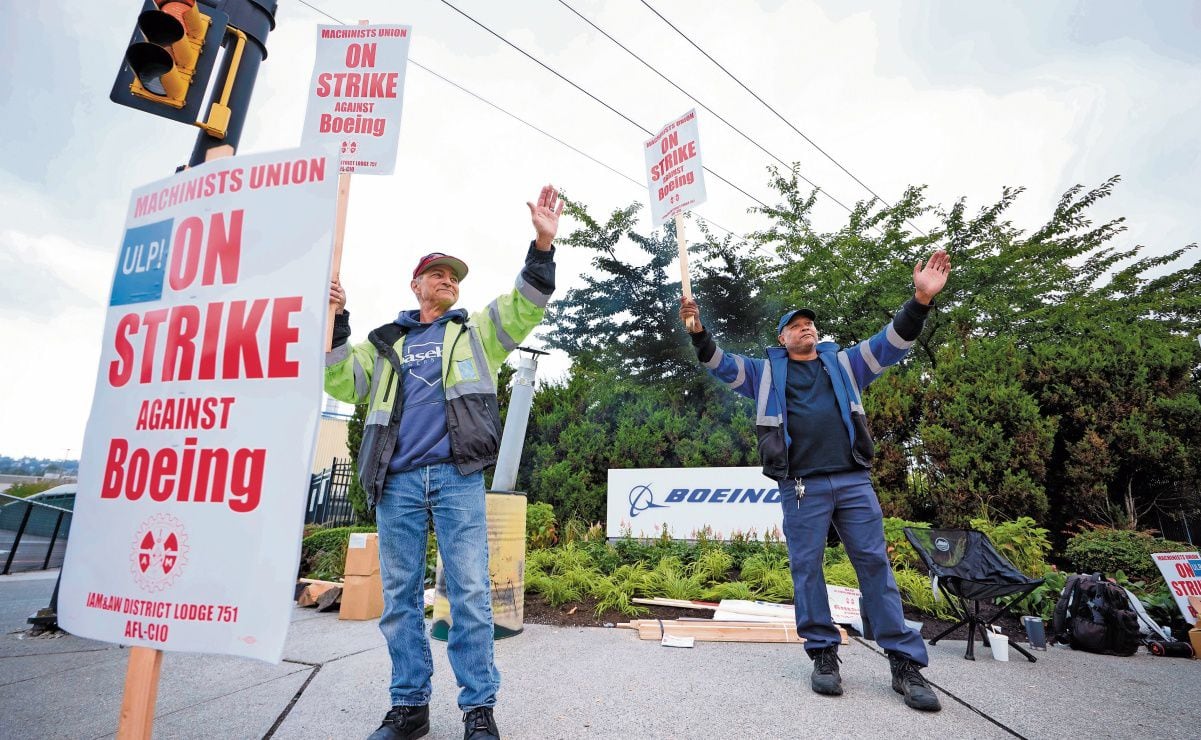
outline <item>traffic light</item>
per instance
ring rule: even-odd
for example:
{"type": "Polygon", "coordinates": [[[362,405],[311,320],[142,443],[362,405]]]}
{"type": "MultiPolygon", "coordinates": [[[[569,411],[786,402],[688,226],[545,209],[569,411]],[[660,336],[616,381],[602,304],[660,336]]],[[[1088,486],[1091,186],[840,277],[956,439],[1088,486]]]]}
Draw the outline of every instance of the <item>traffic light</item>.
{"type": "Polygon", "coordinates": [[[194,124],[203,105],[210,76],[227,30],[228,16],[195,0],[145,0],[110,97],[114,102],[185,123],[194,124]]]}

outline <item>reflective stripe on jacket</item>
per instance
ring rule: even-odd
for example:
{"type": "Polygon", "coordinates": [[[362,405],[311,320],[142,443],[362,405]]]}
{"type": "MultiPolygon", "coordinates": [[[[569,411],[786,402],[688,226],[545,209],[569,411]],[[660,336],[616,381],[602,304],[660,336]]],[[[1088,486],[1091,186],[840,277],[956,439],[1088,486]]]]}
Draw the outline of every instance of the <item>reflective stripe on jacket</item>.
{"type": "MultiPolygon", "coordinates": [[[[882,374],[885,369],[903,359],[921,330],[928,308],[911,300],[904,305],[891,322],[872,337],[844,350],[831,341],[816,345],[817,354],[830,378],[851,446],[852,456],[858,464],[869,467],[875,452],[862,403],[862,390],[882,374]]],[[[767,360],[724,352],[705,331],[693,337],[699,359],[712,374],[738,393],[755,400],[758,449],[765,476],[779,482],[790,478],[788,451],[790,443],[786,415],[787,350],[780,346],[767,348],[767,360]]]]}

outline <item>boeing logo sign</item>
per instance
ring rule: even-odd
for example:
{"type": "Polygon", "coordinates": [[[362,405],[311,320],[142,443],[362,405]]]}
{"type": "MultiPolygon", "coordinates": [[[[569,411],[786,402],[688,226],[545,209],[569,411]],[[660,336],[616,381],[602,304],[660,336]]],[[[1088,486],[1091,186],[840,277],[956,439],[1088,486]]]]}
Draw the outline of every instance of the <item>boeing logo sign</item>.
{"type": "Polygon", "coordinates": [[[778,488],[760,488],[756,489],[728,488],[678,488],[672,489],[665,499],[666,504],[656,504],[651,486],[643,484],[630,489],[629,498],[630,507],[629,514],[631,520],[642,512],[652,508],[666,508],[668,504],[685,502],[690,503],[730,504],[739,503],[757,503],[774,504],[779,502],[781,498],[778,488]]]}
{"type": "Polygon", "coordinates": [[[728,538],[735,532],[756,536],[777,529],[781,521],[781,495],[777,484],[763,476],[759,468],[698,468],[610,469],[608,485],[608,536],[659,537],[665,526],[672,537],[689,540],[697,530],[707,526],[719,537],[728,538]]]}

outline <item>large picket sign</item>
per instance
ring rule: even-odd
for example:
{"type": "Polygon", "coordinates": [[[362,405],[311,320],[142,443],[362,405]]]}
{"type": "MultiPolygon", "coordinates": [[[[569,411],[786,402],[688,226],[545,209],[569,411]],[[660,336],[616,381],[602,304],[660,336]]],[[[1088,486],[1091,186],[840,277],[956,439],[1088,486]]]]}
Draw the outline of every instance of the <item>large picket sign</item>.
{"type": "Polygon", "coordinates": [[[1188,602],[1190,596],[1201,597],[1201,554],[1197,550],[1188,552],[1154,553],[1151,556],[1160,570],[1182,614],[1189,623],[1197,625],[1199,616],[1188,602]]]}
{"type": "Polygon", "coordinates": [[[317,32],[316,59],[309,89],[309,98],[302,135],[302,145],[335,144],[341,153],[341,171],[348,173],[390,175],[395,168],[411,27],[403,25],[360,25],[356,26],[319,26],[317,32]]]}
{"type": "Polygon", "coordinates": [[[332,152],[310,148],[216,160],[133,192],[113,281],[94,397],[82,452],[74,519],[63,571],[58,613],[60,624],[72,634],[105,641],[168,650],[232,654],[279,661],[287,631],[298,563],[305,497],[320,411],[324,332],[338,168],[332,152]]]}
{"type": "Polygon", "coordinates": [[[705,202],[706,194],[696,113],[694,109],[663,127],[659,133],[644,143],[644,150],[650,203],[653,224],[657,227],[705,202]]]}

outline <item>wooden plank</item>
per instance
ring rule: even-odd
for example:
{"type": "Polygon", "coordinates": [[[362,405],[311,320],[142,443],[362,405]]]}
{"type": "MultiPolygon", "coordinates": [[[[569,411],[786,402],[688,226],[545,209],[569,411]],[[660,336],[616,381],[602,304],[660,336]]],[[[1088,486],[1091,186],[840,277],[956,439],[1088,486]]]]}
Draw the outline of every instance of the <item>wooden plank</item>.
{"type": "MultiPolygon", "coordinates": [[[[732,641],[801,643],[805,641],[797,635],[794,625],[789,624],[773,623],[719,622],[711,620],[652,620],[642,619],[616,625],[620,627],[638,630],[640,640],[659,640],[665,634],[680,636],[692,636],[701,641],[732,641]]],[[[838,627],[842,644],[848,644],[848,636],[844,628],[838,627]]]]}
{"type": "Polygon", "coordinates": [[[117,740],[149,740],[152,736],[158,685],[163,655],[162,651],[144,647],[130,647],[129,658],[122,702],[116,736],[117,740]]]}
{"type": "Polygon", "coordinates": [[[672,599],[658,597],[654,598],[634,598],[630,600],[637,604],[709,610],[713,610],[717,609],[719,605],[713,602],[707,602],[694,600],[672,599]]]}
{"type": "Polygon", "coordinates": [[[339,589],[339,594],[343,584],[330,582],[315,582],[307,585],[297,600],[297,606],[302,607],[317,605],[325,594],[334,589],[339,589]]]}

